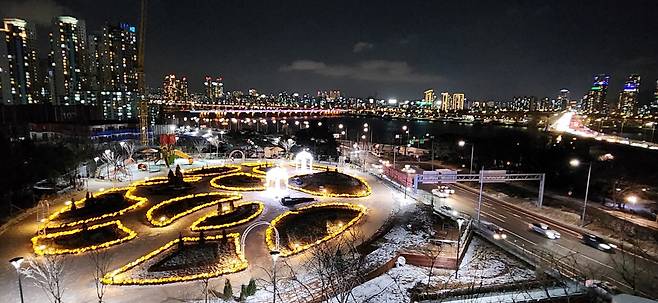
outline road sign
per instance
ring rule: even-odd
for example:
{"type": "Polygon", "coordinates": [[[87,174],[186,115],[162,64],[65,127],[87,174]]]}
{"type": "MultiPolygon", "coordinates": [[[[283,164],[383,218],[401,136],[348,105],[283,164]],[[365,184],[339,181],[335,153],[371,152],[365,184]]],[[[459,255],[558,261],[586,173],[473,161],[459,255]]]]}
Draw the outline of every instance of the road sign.
{"type": "Polygon", "coordinates": [[[499,183],[506,182],[506,174],[507,176],[506,170],[481,170],[480,173],[480,182],[483,183],[499,183]]]}
{"type": "Polygon", "coordinates": [[[418,182],[425,184],[451,183],[457,183],[457,171],[448,169],[439,169],[432,171],[423,171],[422,175],[419,175],[418,182]]]}

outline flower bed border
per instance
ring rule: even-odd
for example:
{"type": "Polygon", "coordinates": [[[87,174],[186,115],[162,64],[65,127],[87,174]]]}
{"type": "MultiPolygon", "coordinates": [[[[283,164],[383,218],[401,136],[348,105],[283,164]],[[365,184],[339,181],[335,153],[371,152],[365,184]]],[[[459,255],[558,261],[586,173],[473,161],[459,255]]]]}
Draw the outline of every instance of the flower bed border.
{"type": "Polygon", "coordinates": [[[264,203],[257,201],[249,201],[238,204],[237,207],[249,204],[258,204],[258,209],[255,213],[251,215],[246,218],[236,221],[228,223],[218,225],[204,226],[199,226],[202,222],[211,217],[218,215],[218,211],[214,211],[200,218],[193,223],[189,228],[193,231],[202,231],[215,230],[232,227],[246,223],[256,218],[261,215],[264,209],[264,203]]]}
{"type": "Polygon", "coordinates": [[[149,209],[146,214],[147,218],[152,225],[156,227],[163,227],[182,217],[197,211],[203,208],[224,202],[238,200],[242,198],[240,194],[220,192],[209,192],[203,193],[191,194],[177,197],[160,202],[149,209]],[[153,212],[164,205],[176,202],[181,200],[194,198],[208,196],[216,196],[214,195],[224,197],[197,206],[180,213],[176,214],[170,218],[168,216],[165,220],[161,220],[153,218],[153,212]]]}
{"type": "MultiPolygon", "coordinates": [[[[346,175],[356,179],[363,183],[366,187],[366,190],[360,192],[356,194],[346,194],[326,193],[305,189],[301,187],[295,186],[289,183],[288,187],[291,189],[306,193],[315,196],[337,198],[357,198],[366,197],[371,195],[372,191],[371,187],[365,179],[361,177],[338,172],[338,173],[346,175]]],[[[309,175],[313,175],[314,173],[309,174],[300,174],[291,176],[289,179],[302,176],[309,175]]]]}
{"type": "MultiPolygon", "coordinates": [[[[185,276],[175,276],[164,278],[148,278],[138,279],[130,278],[118,280],[115,277],[149,260],[179,242],[179,239],[175,239],[169,242],[155,250],[119,268],[108,273],[102,278],[101,283],[108,285],[157,285],[217,277],[226,274],[235,273],[243,270],[248,267],[248,263],[243,253],[240,249],[240,234],[235,233],[225,235],[230,238],[233,238],[235,250],[238,260],[227,270],[218,270],[210,272],[199,273],[185,276]]],[[[183,237],[183,242],[192,242],[199,241],[199,237],[183,237]]],[[[205,240],[218,240],[224,237],[220,235],[215,236],[206,236],[205,240]]]]}
{"type": "Polygon", "coordinates": [[[102,249],[134,239],[137,235],[137,233],[129,228],[123,225],[120,220],[115,220],[91,226],[86,229],[88,230],[92,230],[111,225],[116,225],[118,229],[128,234],[124,237],[95,245],[72,249],[50,249],[46,246],[43,250],[38,242],[43,239],[51,239],[67,235],[71,235],[85,231],[81,228],[35,236],[31,239],[34,252],[38,255],[49,255],[72,254],[78,254],[90,251],[102,249]]]}
{"type": "Polygon", "coordinates": [[[336,207],[360,211],[358,215],[347,223],[339,230],[331,234],[329,234],[311,243],[301,245],[291,251],[280,251],[280,256],[284,257],[294,255],[321,243],[329,240],[339,235],[361,220],[363,216],[367,213],[367,209],[365,206],[358,204],[343,203],[337,202],[330,202],[326,203],[318,203],[310,205],[293,210],[284,212],[272,220],[266,231],[266,243],[269,249],[273,250],[276,248],[273,237],[273,228],[285,217],[290,215],[301,214],[303,211],[314,208],[332,207],[336,207]]]}
{"type": "MultiPolygon", "coordinates": [[[[137,196],[133,194],[137,186],[131,186],[128,187],[112,188],[93,194],[94,197],[120,191],[127,190],[123,198],[136,202],[127,207],[117,211],[90,218],[64,223],[49,226],[52,221],[56,219],[63,213],[70,211],[72,206],[68,205],[63,207],[49,216],[39,227],[39,229],[44,229],[48,228],[53,229],[71,227],[85,223],[88,223],[122,215],[143,205],[148,202],[148,198],[137,196]]],[[[83,207],[86,197],[71,203],[75,203],[77,207],[83,207]]]]}
{"type": "Polygon", "coordinates": [[[241,170],[241,166],[237,165],[230,164],[227,164],[223,165],[217,165],[202,167],[194,168],[183,171],[183,177],[187,174],[193,173],[196,171],[200,171],[200,170],[217,168],[224,167],[231,168],[225,172],[217,173],[195,174],[187,176],[185,177],[191,177],[195,176],[204,177],[210,176],[223,175],[238,172],[241,170]]]}
{"type": "Polygon", "coordinates": [[[264,186],[246,187],[228,186],[216,183],[221,179],[236,176],[244,176],[256,178],[260,180],[265,180],[265,177],[255,174],[244,172],[235,172],[237,173],[226,174],[215,177],[210,180],[210,185],[215,188],[224,190],[233,191],[263,191],[267,188],[264,186]]]}

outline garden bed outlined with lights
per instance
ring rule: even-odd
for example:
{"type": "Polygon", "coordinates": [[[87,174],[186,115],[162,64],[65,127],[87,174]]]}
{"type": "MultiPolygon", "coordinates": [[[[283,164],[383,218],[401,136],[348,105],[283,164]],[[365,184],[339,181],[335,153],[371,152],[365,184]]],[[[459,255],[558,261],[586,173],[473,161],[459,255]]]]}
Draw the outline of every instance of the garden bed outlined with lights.
{"type": "Polygon", "coordinates": [[[266,244],[270,250],[275,250],[274,227],[278,232],[282,243],[279,248],[282,256],[288,256],[296,254],[308,249],[316,245],[329,240],[337,236],[361,220],[367,212],[367,208],[364,205],[344,203],[318,203],[307,206],[298,209],[286,212],[276,217],[266,231],[266,244]],[[338,211],[344,211],[342,214],[338,211]]]}
{"type": "Polygon", "coordinates": [[[102,283],[110,285],[155,285],[189,281],[218,277],[222,275],[240,272],[248,267],[248,263],[242,251],[240,251],[239,234],[233,233],[223,236],[219,235],[215,236],[197,237],[181,237],[173,240],[153,251],[121,267],[106,274],[102,279],[102,283]]]}
{"type": "Polygon", "coordinates": [[[260,175],[242,172],[227,174],[215,177],[210,181],[210,185],[215,188],[230,191],[262,191],[266,189],[264,185],[265,179],[266,178],[260,175]]]}
{"type": "Polygon", "coordinates": [[[195,176],[200,177],[214,176],[228,174],[238,172],[241,170],[241,166],[229,164],[220,165],[200,167],[196,168],[190,169],[183,171],[183,176],[187,178],[195,176]]]}
{"type": "Polygon", "coordinates": [[[147,219],[153,226],[160,227],[166,226],[178,219],[192,213],[204,208],[225,202],[238,200],[242,198],[241,194],[220,192],[210,192],[204,193],[192,194],[173,198],[159,203],[149,209],[146,214],[147,219]]]}
{"type": "Polygon", "coordinates": [[[356,198],[369,196],[372,192],[371,188],[365,179],[347,174],[334,171],[325,171],[316,173],[295,175],[289,178],[289,188],[295,190],[303,192],[311,195],[318,196],[340,198],[356,198]]]}
{"type": "Polygon", "coordinates": [[[147,198],[134,195],[135,186],[119,188],[113,188],[96,193],[91,195],[89,199],[85,198],[72,202],[50,215],[47,220],[41,223],[39,229],[55,229],[66,228],[98,221],[114,217],[120,216],[141,206],[148,202],[147,198]]]}
{"type": "Polygon", "coordinates": [[[79,254],[89,251],[107,248],[133,239],[137,236],[136,232],[123,225],[119,220],[116,220],[95,225],[64,231],[35,236],[31,239],[34,252],[38,255],[79,254]]]}
{"type": "Polygon", "coordinates": [[[217,230],[237,226],[251,221],[258,217],[264,210],[264,203],[257,201],[250,201],[241,203],[231,209],[223,206],[212,212],[200,218],[192,224],[190,228],[192,231],[213,230],[217,230]]]}

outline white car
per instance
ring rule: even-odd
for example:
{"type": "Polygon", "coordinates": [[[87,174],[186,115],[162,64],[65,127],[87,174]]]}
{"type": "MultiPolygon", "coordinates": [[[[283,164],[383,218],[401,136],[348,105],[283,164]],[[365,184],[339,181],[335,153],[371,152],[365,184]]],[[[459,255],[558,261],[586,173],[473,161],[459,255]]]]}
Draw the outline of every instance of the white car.
{"type": "Polygon", "coordinates": [[[552,229],[547,225],[543,223],[532,223],[530,224],[529,225],[529,229],[538,233],[550,239],[558,239],[562,236],[561,235],[560,233],[552,229]]]}
{"type": "Polygon", "coordinates": [[[439,185],[437,189],[444,192],[448,194],[454,194],[455,192],[456,191],[448,186],[442,185],[440,187],[439,185]]]}
{"type": "Polygon", "coordinates": [[[441,189],[432,189],[432,194],[440,198],[448,198],[449,196],[449,194],[445,192],[440,190],[441,189]]]}

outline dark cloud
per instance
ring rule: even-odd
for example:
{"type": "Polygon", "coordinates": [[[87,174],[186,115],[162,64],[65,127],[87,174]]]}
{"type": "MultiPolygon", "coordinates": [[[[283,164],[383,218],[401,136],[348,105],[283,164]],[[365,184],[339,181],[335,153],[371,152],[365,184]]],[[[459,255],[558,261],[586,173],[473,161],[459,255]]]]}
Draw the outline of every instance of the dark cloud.
{"type": "Polygon", "coordinates": [[[51,24],[53,17],[71,13],[71,10],[59,4],[52,0],[16,0],[12,1],[5,1],[2,4],[2,11],[3,17],[15,17],[27,20],[27,21],[39,26],[45,26],[51,24]]]}
{"type": "Polygon", "coordinates": [[[358,41],[353,47],[353,51],[354,53],[358,53],[373,49],[374,48],[374,44],[368,42],[358,41]]]}
{"type": "Polygon", "coordinates": [[[441,76],[430,74],[425,74],[414,71],[412,67],[406,62],[400,61],[374,60],[362,61],[352,65],[329,65],[325,63],[311,60],[296,60],[290,64],[280,68],[281,71],[292,72],[292,71],[303,72],[308,72],[329,77],[350,78],[350,79],[379,82],[416,83],[435,83],[444,80],[441,76]]]}

